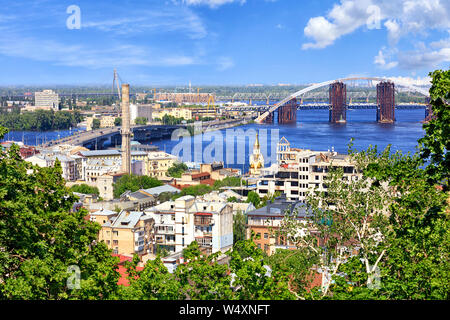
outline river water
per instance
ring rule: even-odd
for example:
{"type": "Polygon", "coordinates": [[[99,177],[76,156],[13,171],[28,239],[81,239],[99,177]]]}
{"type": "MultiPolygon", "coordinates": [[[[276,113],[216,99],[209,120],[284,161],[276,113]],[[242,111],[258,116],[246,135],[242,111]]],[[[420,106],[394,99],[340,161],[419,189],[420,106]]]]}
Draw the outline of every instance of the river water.
{"type": "MultiPolygon", "coordinates": [[[[376,110],[347,110],[347,124],[329,124],[328,119],[328,110],[298,110],[296,125],[266,125],[250,124],[234,128],[221,130],[188,138],[170,139],[150,142],[162,150],[180,156],[184,162],[198,162],[225,161],[225,166],[243,170],[247,173],[249,165],[249,155],[252,151],[256,133],[259,133],[261,149],[267,166],[276,161],[276,144],[284,136],[290,143],[292,147],[322,151],[333,150],[343,153],[347,153],[349,140],[354,137],[354,148],[358,150],[366,149],[371,145],[376,145],[380,151],[390,144],[393,151],[410,152],[414,153],[418,144],[417,140],[424,136],[424,132],[421,122],[424,118],[424,110],[396,110],[396,122],[392,124],[377,124],[376,119],[376,110]]],[[[22,141],[26,144],[33,145],[67,136],[84,128],[77,128],[72,130],[64,130],[48,132],[11,132],[5,136],[4,140],[22,141]]]]}

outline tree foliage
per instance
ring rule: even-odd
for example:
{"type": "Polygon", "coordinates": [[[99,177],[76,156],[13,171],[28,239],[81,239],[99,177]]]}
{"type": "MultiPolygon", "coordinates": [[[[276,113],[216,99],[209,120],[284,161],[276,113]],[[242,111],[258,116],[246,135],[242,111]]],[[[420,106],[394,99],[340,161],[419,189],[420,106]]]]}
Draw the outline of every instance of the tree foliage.
{"type": "Polygon", "coordinates": [[[146,189],[156,187],[163,185],[164,184],[155,178],[147,176],[139,176],[131,174],[132,175],[125,175],[120,178],[113,186],[113,193],[115,198],[119,198],[125,191],[129,191],[134,192],[141,189],[146,189]]]}
{"type": "Polygon", "coordinates": [[[60,164],[58,160],[53,168],[40,168],[22,160],[17,146],[13,145],[7,153],[1,152],[0,163],[0,299],[111,299],[117,296],[117,283],[119,276],[116,269],[118,263],[104,243],[99,243],[96,240],[101,226],[84,218],[88,213],[85,209],[75,212],[70,211],[75,199],[65,186],[60,164]],[[73,273],[69,272],[71,266],[79,267],[81,280],[79,289],[69,289],[68,282],[73,273]]]}
{"type": "Polygon", "coordinates": [[[429,122],[424,124],[425,136],[419,140],[421,151],[421,158],[429,162],[426,168],[427,175],[429,176],[429,183],[441,182],[446,190],[449,191],[450,145],[450,107],[449,103],[450,99],[450,70],[443,71],[437,70],[429,74],[432,79],[432,85],[430,89],[430,103],[432,107],[432,114],[433,116],[429,122]]]}
{"type": "Polygon", "coordinates": [[[74,192],[85,194],[94,194],[99,195],[99,191],[97,187],[90,186],[86,184],[80,184],[78,185],[74,185],[70,187],[70,189],[73,193],[74,192]]]}
{"type": "Polygon", "coordinates": [[[0,125],[11,130],[17,131],[21,130],[26,131],[37,131],[60,130],[65,130],[74,127],[84,119],[78,111],[71,112],[67,111],[39,110],[21,113],[19,109],[9,112],[0,112],[0,125]]]}
{"type": "Polygon", "coordinates": [[[176,199],[187,195],[195,196],[194,197],[203,195],[209,193],[214,189],[208,185],[202,184],[198,184],[200,185],[195,185],[187,187],[182,189],[181,192],[173,196],[172,199],[176,199]]]}
{"type": "Polygon", "coordinates": [[[187,165],[181,162],[176,162],[168,169],[167,174],[169,177],[180,178],[184,172],[188,170],[188,169],[187,165]]]}

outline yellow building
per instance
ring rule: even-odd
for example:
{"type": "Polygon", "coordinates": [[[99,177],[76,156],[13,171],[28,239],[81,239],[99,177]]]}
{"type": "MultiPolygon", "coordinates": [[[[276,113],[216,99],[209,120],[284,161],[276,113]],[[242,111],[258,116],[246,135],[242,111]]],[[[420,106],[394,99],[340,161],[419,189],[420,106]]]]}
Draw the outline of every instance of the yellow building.
{"type": "Polygon", "coordinates": [[[93,116],[86,119],[86,130],[89,131],[93,129],[93,123],[94,119],[99,119],[100,121],[100,128],[110,128],[115,126],[115,121],[116,117],[114,116],[103,116],[93,115],[93,116]]]}
{"type": "Polygon", "coordinates": [[[166,115],[172,116],[176,118],[183,118],[186,120],[191,120],[192,118],[192,110],[188,108],[168,108],[166,109],[160,109],[157,111],[153,111],[152,117],[153,119],[157,118],[161,119],[166,115]]]}
{"type": "Polygon", "coordinates": [[[146,254],[153,253],[153,242],[154,234],[153,229],[154,223],[154,219],[142,212],[121,211],[117,216],[113,217],[103,224],[99,234],[99,241],[104,241],[109,248],[112,249],[114,254],[132,255],[137,254],[141,256],[146,254]]]}
{"type": "Polygon", "coordinates": [[[155,151],[153,152],[149,152],[147,156],[146,163],[146,175],[156,178],[161,178],[167,176],[166,174],[169,168],[177,161],[177,157],[162,151],[155,151]]]}

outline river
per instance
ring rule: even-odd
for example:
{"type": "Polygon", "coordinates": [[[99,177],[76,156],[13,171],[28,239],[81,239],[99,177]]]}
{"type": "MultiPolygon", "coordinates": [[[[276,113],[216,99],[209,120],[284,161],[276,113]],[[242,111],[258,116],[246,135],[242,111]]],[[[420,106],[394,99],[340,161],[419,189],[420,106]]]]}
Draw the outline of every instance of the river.
{"type": "MultiPolygon", "coordinates": [[[[354,137],[354,148],[358,150],[367,149],[369,145],[377,145],[380,151],[390,144],[393,151],[410,152],[414,153],[418,144],[417,140],[424,136],[424,132],[421,122],[424,118],[424,110],[396,110],[396,122],[392,124],[380,124],[376,122],[376,110],[347,110],[347,124],[329,124],[327,110],[298,110],[296,125],[266,125],[250,124],[234,128],[222,130],[186,139],[182,146],[182,138],[173,141],[169,139],[151,142],[162,150],[182,157],[183,161],[208,162],[213,160],[224,161],[226,166],[248,171],[248,156],[252,151],[256,132],[259,133],[262,152],[267,166],[276,161],[276,145],[281,137],[285,137],[290,143],[292,147],[322,151],[333,150],[343,153],[347,153],[349,140],[354,137]]],[[[23,141],[27,145],[35,145],[47,141],[67,136],[84,128],[76,128],[72,130],[63,130],[47,132],[9,132],[3,140],[23,141]]]]}

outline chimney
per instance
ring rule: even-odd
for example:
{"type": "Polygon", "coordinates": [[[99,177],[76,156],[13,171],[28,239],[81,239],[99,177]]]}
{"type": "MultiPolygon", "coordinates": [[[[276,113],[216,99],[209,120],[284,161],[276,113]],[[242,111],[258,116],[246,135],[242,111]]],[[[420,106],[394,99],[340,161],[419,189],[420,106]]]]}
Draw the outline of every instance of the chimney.
{"type": "Polygon", "coordinates": [[[130,142],[131,138],[130,121],[130,114],[129,91],[129,84],[122,84],[122,128],[121,132],[122,138],[122,171],[127,174],[131,174],[131,151],[130,142]]]}

